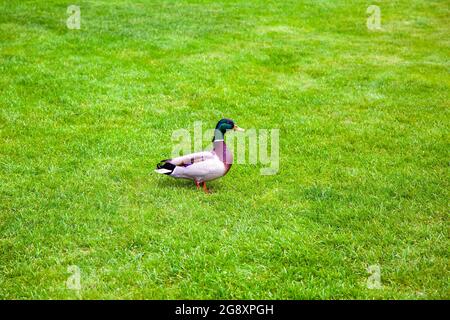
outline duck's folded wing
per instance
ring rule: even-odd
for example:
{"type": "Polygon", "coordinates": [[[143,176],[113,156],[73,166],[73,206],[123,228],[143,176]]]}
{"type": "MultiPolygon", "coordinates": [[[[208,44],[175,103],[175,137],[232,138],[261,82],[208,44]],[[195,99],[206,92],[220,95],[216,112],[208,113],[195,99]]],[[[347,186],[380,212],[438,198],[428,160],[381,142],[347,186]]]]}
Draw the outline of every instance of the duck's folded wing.
{"type": "Polygon", "coordinates": [[[170,159],[169,162],[177,166],[186,166],[199,162],[205,161],[211,159],[212,159],[216,156],[211,152],[207,151],[203,151],[201,152],[195,153],[182,156],[170,159]]]}
{"type": "Polygon", "coordinates": [[[206,180],[217,177],[223,175],[225,169],[223,163],[217,158],[211,158],[205,161],[197,162],[185,167],[183,166],[177,166],[171,175],[175,177],[192,179],[201,181],[206,180]]]}

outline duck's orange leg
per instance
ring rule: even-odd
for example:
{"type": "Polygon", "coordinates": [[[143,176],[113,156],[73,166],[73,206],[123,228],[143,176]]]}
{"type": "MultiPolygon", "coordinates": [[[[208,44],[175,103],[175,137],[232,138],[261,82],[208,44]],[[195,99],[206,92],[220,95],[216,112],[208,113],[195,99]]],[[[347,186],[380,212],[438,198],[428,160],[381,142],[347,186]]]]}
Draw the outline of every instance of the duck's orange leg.
{"type": "Polygon", "coordinates": [[[209,193],[211,192],[207,189],[206,182],[203,182],[203,189],[205,193],[209,193]]]}
{"type": "Polygon", "coordinates": [[[200,187],[200,183],[199,182],[195,180],[195,184],[196,184],[198,190],[200,187]]]}

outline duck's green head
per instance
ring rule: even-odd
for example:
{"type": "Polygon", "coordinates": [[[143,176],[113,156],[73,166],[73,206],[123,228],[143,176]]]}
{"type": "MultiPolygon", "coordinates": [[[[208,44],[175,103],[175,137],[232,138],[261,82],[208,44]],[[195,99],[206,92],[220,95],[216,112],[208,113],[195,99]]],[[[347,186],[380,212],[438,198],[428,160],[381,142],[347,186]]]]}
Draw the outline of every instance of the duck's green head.
{"type": "Polygon", "coordinates": [[[245,130],[235,125],[234,121],[230,119],[224,118],[219,121],[216,126],[215,130],[215,134],[213,140],[213,141],[222,139],[222,141],[227,130],[244,131],[246,131],[245,130]]]}

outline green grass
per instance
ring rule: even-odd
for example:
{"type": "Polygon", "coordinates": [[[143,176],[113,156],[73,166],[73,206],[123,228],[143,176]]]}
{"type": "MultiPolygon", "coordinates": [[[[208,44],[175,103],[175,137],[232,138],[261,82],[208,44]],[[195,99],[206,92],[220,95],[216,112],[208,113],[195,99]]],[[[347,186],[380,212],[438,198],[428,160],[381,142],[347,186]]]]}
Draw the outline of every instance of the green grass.
{"type": "Polygon", "coordinates": [[[449,4],[447,0],[355,1],[344,0],[274,1],[18,1],[2,0],[0,10],[0,298],[50,299],[83,298],[153,298],[332,299],[449,299],[449,66],[449,4]],[[196,120],[212,128],[221,117],[228,117],[244,128],[280,128],[280,172],[274,176],[260,176],[261,165],[234,165],[226,177],[208,184],[214,193],[207,195],[196,190],[193,183],[173,179],[153,173],[156,162],[171,155],[173,129],[191,128],[196,120]],[[369,31],[366,26],[368,5],[380,5],[382,31],[369,31]],[[81,6],[81,30],[66,29],[67,7],[71,3],[81,6]],[[81,294],[65,288],[69,265],[81,268],[81,294]],[[368,289],[366,285],[369,265],[380,265],[382,289],[368,289]]]}

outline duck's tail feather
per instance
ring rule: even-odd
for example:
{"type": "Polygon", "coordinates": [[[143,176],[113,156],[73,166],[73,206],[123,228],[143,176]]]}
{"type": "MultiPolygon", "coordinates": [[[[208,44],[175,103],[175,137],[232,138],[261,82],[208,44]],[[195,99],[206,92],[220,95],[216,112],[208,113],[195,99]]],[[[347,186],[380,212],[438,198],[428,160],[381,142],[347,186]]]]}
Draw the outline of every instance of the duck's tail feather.
{"type": "Polygon", "coordinates": [[[155,171],[155,172],[168,175],[172,174],[172,173],[176,167],[177,166],[169,162],[171,160],[169,159],[165,159],[167,160],[162,160],[161,162],[157,164],[157,168],[155,171]]]}

